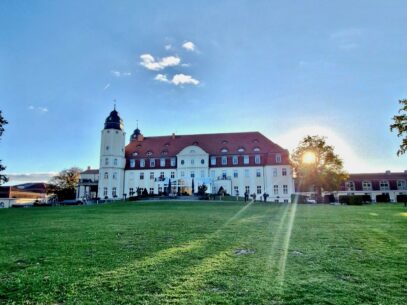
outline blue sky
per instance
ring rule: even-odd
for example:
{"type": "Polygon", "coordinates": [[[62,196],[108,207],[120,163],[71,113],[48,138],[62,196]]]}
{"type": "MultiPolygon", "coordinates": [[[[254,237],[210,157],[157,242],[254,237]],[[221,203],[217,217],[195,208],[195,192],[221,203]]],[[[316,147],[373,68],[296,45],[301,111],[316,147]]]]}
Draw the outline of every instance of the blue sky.
{"type": "Polygon", "coordinates": [[[309,133],[325,135],[345,160],[345,166],[349,172],[394,170],[399,171],[407,169],[407,156],[397,157],[396,152],[401,140],[389,132],[389,125],[398,108],[398,99],[407,98],[407,28],[404,23],[407,1],[232,1],[0,1],[0,108],[9,122],[0,144],[0,154],[9,174],[56,172],[72,166],[98,166],[100,130],[116,99],[118,109],[124,121],[128,139],[139,119],[139,126],[145,136],[200,133],[258,130],[279,144],[291,150],[297,145],[300,138],[309,133]]]}

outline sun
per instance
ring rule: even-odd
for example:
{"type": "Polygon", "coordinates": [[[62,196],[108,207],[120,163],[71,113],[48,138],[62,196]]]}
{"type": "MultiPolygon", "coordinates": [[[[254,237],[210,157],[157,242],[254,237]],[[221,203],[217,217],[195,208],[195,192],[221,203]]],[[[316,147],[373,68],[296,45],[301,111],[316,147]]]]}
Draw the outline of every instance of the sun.
{"type": "Polygon", "coordinates": [[[315,163],[316,159],[315,153],[310,151],[308,151],[303,154],[302,159],[303,163],[310,164],[315,163]]]}

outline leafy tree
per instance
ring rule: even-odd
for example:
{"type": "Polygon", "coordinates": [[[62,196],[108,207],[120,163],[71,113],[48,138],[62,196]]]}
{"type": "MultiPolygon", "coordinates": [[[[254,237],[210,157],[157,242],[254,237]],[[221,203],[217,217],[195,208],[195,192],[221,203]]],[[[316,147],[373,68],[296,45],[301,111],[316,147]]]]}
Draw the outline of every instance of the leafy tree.
{"type": "MultiPolygon", "coordinates": [[[[2,111],[0,109],[0,138],[5,130],[4,127],[7,123],[8,125],[8,121],[6,121],[2,115],[2,111]]],[[[8,178],[4,175],[0,174],[0,186],[3,183],[8,182],[8,178]]],[[[7,168],[1,164],[1,159],[0,162],[0,172],[4,171],[7,168]]]]}
{"type": "Polygon", "coordinates": [[[342,182],[347,179],[348,175],[343,168],[343,160],[334,152],[334,148],[326,143],[326,138],[319,136],[308,136],[304,137],[292,155],[292,162],[296,176],[299,182],[300,186],[308,189],[314,187],[319,198],[323,191],[332,191],[337,190],[342,182]]]}
{"type": "Polygon", "coordinates": [[[52,193],[57,195],[59,200],[64,200],[75,199],[76,195],[76,188],[79,181],[81,169],[74,167],[62,171],[51,179],[50,183],[47,189],[47,193],[52,193]]]}
{"type": "Polygon", "coordinates": [[[397,132],[397,136],[399,137],[403,137],[402,142],[398,151],[397,150],[397,155],[399,156],[407,152],[407,99],[402,99],[404,100],[398,100],[402,107],[398,110],[399,115],[395,115],[393,118],[394,123],[390,125],[390,131],[396,130],[397,132]]]}
{"type": "Polygon", "coordinates": [[[208,187],[204,184],[200,185],[198,187],[198,195],[202,196],[206,194],[207,188],[208,187]]]}

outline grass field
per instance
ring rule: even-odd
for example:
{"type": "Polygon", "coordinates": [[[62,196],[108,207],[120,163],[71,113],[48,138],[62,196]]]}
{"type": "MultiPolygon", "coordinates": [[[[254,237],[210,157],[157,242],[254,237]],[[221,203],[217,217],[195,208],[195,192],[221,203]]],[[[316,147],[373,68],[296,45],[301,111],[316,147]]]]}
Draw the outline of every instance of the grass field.
{"type": "Polygon", "coordinates": [[[241,203],[225,202],[149,202],[145,203],[119,203],[100,206],[66,207],[0,210],[0,304],[269,304],[407,304],[407,209],[401,205],[383,204],[356,207],[323,205],[255,204],[245,206],[241,203]]]}

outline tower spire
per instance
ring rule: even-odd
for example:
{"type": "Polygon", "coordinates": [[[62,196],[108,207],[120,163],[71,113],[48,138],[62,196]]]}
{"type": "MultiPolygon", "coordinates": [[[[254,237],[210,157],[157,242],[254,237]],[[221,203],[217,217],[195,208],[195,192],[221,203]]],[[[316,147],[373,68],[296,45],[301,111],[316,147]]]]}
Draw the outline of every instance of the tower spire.
{"type": "Polygon", "coordinates": [[[116,110],[116,99],[112,100],[114,101],[114,110],[116,110]]]}

